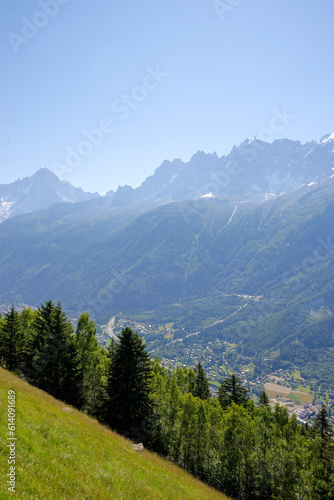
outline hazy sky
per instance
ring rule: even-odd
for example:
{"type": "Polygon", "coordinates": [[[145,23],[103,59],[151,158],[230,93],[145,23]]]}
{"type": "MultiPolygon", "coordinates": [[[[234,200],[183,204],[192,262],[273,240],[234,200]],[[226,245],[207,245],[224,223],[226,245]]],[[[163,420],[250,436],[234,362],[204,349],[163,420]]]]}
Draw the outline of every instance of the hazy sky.
{"type": "Polygon", "coordinates": [[[197,150],[225,154],[247,137],[258,136],[272,140],[284,137],[303,141],[317,140],[334,129],[334,78],[333,59],[334,37],[334,1],[330,0],[165,0],[96,0],[7,0],[2,2],[1,29],[1,168],[0,183],[7,183],[32,174],[43,165],[50,168],[61,178],[85,189],[103,194],[121,184],[137,186],[166,159],[180,158],[187,162],[197,150]]]}

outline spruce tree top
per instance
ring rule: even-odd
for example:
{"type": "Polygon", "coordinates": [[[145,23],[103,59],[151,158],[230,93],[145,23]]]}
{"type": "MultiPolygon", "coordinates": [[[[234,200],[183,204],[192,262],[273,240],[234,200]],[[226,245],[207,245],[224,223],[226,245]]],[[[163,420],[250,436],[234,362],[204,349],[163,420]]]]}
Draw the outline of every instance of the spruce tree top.
{"type": "Polygon", "coordinates": [[[247,390],[242,387],[242,380],[233,373],[231,376],[222,381],[218,391],[218,397],[223,410],[230,406],[234,403],[238,405],[244,405],[247,401],[247,390]]]}

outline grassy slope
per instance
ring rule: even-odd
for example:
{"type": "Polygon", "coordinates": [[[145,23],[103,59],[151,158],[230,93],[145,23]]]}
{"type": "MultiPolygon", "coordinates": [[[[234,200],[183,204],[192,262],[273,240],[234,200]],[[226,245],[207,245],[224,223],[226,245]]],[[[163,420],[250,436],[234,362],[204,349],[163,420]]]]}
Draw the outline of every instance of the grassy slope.
{"type": "Polygon", "coordinates": [[[110,431],[95,420],[76,410],[69,412],[63,411],[66,405],[0,368],[0,499],[10,498],[13,493],[7,492],[6,476],[8,472],[6,440],[8,436],[7,423],[7,395],[9,388],[16,391],[16,468],[17,474],[16,497],[22,499],[28,498],[45,499],[128,499],[203,499],[226,498],[174,465],[147,451],[143,454],[132,450],[129,441],[110,431]]]}

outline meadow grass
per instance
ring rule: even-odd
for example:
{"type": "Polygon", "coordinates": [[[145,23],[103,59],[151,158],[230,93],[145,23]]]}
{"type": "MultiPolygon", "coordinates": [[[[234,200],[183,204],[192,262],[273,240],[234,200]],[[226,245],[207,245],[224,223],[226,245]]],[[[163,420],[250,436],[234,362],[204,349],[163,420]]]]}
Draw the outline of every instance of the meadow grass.
{"type": "Polygon", "coordinates": [[[312,404],[314,396],[312,396],[314,395],[309,393],[298,391],[294,391],[290,394],[294,394],[297,396],[301,403],[307,403],[312,404]]]}
{"type": "Polygon", "coordinates": [[[301,376],[300,370],[295,370],[293,374],[293,378],[296,379],[303,380],[301,376]]]}
{"type": "Polygon", "coordinates": [[[82,500],[119,499],[224,499],[228,498],[217,492],[173,464],[146,450],[142,453],[132,450],[130,441],[120,436],[86,415],[55,399],[1,368],[0,369],[0,499],[7,499],[15,496],[20,499],[78,499],[82,500]],[[9,492],[6,475],[9,471],[7,440],[9,433],[7,426],[7,404],[8,390],[14,390],[16,395],[16,494],[9,492]]]}

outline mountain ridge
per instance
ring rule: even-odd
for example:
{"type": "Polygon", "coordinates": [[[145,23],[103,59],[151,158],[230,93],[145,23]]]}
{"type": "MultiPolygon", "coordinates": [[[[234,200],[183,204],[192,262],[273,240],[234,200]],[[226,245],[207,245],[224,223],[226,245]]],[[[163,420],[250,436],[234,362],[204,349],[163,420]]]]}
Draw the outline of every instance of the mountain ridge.
{"type": "Polygon", "coordinates": [[[334,165],[334,133],[324,136],[319,142],[313,141],[303,143],[287,139],[278,139],[272,143],[268,143],[256,138],[246,139],[238,146],[234,146],[229,154],[218,157],[217,153],[206,153],[199,151],[193,155],[189,161],[185,163],[178,159],[171,161],[165,160],[155,171],[152,175],[146,178],[140,186],[134,189],[130,186],[119,186],[114,196],[114,204],[118,206],[136,202],[163,199],[171,201],[180,201],[208,195],[216,196],[251,193],[269,193],[277,195],[292,191],[310,183],[319,182],[331,176],[334,165]]]}
{"type": "MultiPolygon", "coordinates": [[[[260,193],[275,196],[292,191],[306,185],[310,185],[332,177],[334,168],[334,132],[322,137],[319,142],[311,141],[304,143],[287,139],[281,139],[268,143],[256,138],[246,139],[238,146],[234,146],[229,154],[218,157],[217,153],[206,153],[198,150],[187,163],[178,159],[166,160],[135,189],[128,185],[118,187],[117,191],[109,190],[104,198],[110,198],[112,206],[123,207],[144,202],[158,202],[167,203],[204,197],[227,196],[247,196],[260,193]]],[[[0,184],[0,223],[7,218],[45,208],[53,204],[65,202],[74,203],[101,197],[98,193],[86,193],[80,188],[76,188],[66,181],[62,181],[52,172],[43,166],[34,174],[9,184],[0,184]]]]}
{"type": "Polygon", "coordinates": [[[334,311],[333,285],[334,281],[334,180],[331,164],[327,164],[328,177],[304,185],[293,191],[279,195],[262,192],[242,192],[178,201],[155,200],[114,206],[112,196],[74,203],[60,203],[41,210],[7,219],[0,226],[0,304],[5,311],[11,303],[35,306],[47,299],[60,300],[74,319],[86,310],[99,325],[106,325],[111,317],[133,318],[149,325],[173,324],[173,340],[183,340],[167,346],[163,336],[149,334],[150,347],[160,356],[193,364],[186,347],[196,338],[213,341],[220,339],[237,344],[245,356],[265,355],[277,367],[292,362],[291,353],[297,350],[296,359],[305,373],[332,386],[334,374],[328,367],[334,358],[334,331],[326,343],[321,336],[322,328],[332,330],[331,318],[324,327],[313,319],[326,315],[330,318],[334,311]],[[326,374],[321,359],[326,359],[326,374]]]}
{"type": "Polygon", "coordinates": [[[112,207],[109,199],[84,202],[74,205],[62,204],[31,214],[22,215],[1,224],[0,233],[8,236],[1,239],[2,253],[0,260],[0,299],[9,302],[20,297],[26,302],[30,299],[34,304],[50,294],[63,300],[66,307],[73,310],[75,304],[84,309],[103,293],[110,293],[113,297],[95,312],[98,316],[122,310],[150,310],[161,306],[215,292],[262,295],[267,279],[270,284],[276,276],[271,269],[271,259],[264,256],[269,252],[276,254],[275,272],[278,277],[308,256],[309,241],[303,239],[305,231],[311,231],[309,238],[314,249],[318,246],[317,237],[325,241],[332,232],[329,215],[334,197],[334,179],[310,186],[305,186],[292,193],[265,201],[261,195],[252,196],[246,201],[237,197],[201,199],[197,202],[187,201],[156,205],[148,203],[125,207],[112,207]],[[302,242],[300,250],[294,240],[302,242]],[[320,220],[315,226],[313,222],[317,216],[320,220]],[[262,259],[267,259],[265,268],[262,259]],[[289,266],[283,260],[288,259],[289,266]]]}
{"type": "Polygon", "coordinates": [[[9,184],[0,184],[0,222],[9,217],[31,212],[47,207],[53,204],[66,202],[73,203],[100,197],[97,193],[86,193],[80,188],[76,188],[66,181],[61,181],[55,174],[45,167],[42,167],[31,176],[23,178],[9,184]]]}

